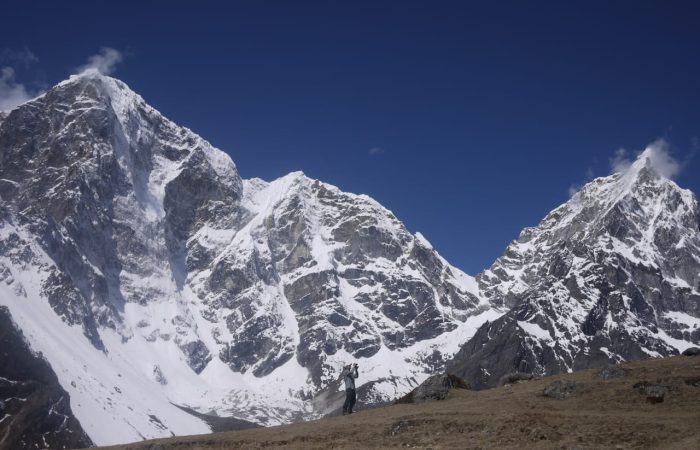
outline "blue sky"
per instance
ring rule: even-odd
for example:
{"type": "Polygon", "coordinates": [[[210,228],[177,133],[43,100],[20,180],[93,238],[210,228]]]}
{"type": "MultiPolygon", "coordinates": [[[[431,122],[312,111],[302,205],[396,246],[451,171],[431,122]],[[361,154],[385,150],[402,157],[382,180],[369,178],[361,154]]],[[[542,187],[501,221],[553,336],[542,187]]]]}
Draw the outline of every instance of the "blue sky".
{"type": "Polygon", "coordinates": [[[700,86],[700,5],[696,2],[439,2],[331,2],[216,2],[199,1],[184,9],[165,2],[121,2],[98,8],[95,2],[17,2],[5,10],[0,32],[0,68],[12,68],[0,73],[0,95],[22,87],[29,95],[66,78],[102,47],[114,48],[126,56],[113,72],[165,115],[195,131],[232,156],[243,176],[273,179],[296,169],[348,191],[369,194],[395,213],[411,231],[421,231],[449,261],[473,275],[490,265],[524,226],[534,226],[547,212],[568,199],[570,188],[610,172],[610,160],[621,147],[632,153],[663,137],[685,168],[676,179],[681,186],[700,192],[700,86]]]}

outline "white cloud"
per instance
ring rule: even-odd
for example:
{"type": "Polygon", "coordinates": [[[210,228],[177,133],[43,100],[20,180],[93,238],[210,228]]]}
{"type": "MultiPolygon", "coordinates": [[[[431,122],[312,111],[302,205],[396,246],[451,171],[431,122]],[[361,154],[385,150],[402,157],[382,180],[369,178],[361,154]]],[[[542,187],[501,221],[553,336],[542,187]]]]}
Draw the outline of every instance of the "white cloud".
{"type": "MultiPolygon", "coordinates": [[[[4,64],[0,69],[0,111],[9,111],[22,104],[40,95],[43,91],[28,89],[26,85],[17,81],[15,68],[27,68],[32,64],[38,62],[38,57],[27,48],[20,50],[4,49],[0,54],[0,63],[4,64]]],[[[98,53],[89,57],[86,64],[77,69],[77,73],[81,74],[89,71],[93,71],[108,75],[114,72],[116,65],[124,60],[124,53],[109,47],[102,47],[98,53]]]]}
{"type": "MultiPolygon", "coordinates": [[[[670,152],[670,144],[664,139],[659,139],[649,144],[643,151],[632,154],[623,148],[616,150],[611,158],[609,158],[611,173],[617,173],[626,174],[635,165],[639,168],[639,163],[643,163],[644,160],[660,175],[666,178],[671,179],[675,178],[684,168],[689,163],[694,152],[692,152],[681,162],[676,159],[670,152]]],[[[572,198],[583,186],[579,184],[572,184],[568,189],[569,198],[572,198]]],[[[594,171],[590,168],[586,172],[586,183],[594,179],[594,171]]],[[[698,144],[700,141],[695,138],[690,140],[693,146],[698,144]]]]}
{"type": "Polygon", "coordinates": [[[38,94],[30,93],[24,85],[15,81],[15,70],[11,67],[2,67],[0,70],[0,111],[9,111],[35,97],[38,94]]]}
{"type": "Polygon", "coordinates": [[[386,151],[383,148],[379,147],[373,147],[369,149],[369,154],[373,156],[376,155],[382,154],[386,151]]]}
{"type": "Polygon", "coordinates": [[[39,95],[41,91],[29,89],[22,83],[17,82],[15,67],[22,69],[26,69],[31,65],[39,61],[35,54],[26,47],[20,50],[15,50],[7,48],[3,49],[0,53],[0,61],[3,65],[0,68],[0,111],[9,111],[39,95]]]}
{"type": "Polygon", "coordinates": [[[78,68],[78,73],[81,74],[88,72],[97,72],[104,75],[109,75],[113,73],[117,64],[123,61],[124,57],[123,53],[115,49],[108,47],[102,47],[98,54],[90,56],[86,64],[78,68]]]}
{"type": "Polygon", "coordinates": [[[643,153],[648,155],[651,165],[656,169],[658,173],[667,178],[671,179],[677,176],[683,168],[683,164],[677,160],[671,155],[669,143],[663,139],[660,139],[649,145],[643,153]]]}
{"type": "MultiPolygon", "coordinates": [[[[638,161],[646,159],[653,169],[660,175],[671,180],[680,173],[684,165],[673,157],[670,152],[670,145],[665,139],[658,139],[647,146],[644,151],[638,152],[635,159],[638,161]]],[[[628,156],[627,152],[623,149],[619,149],[610,160],[611,168],[614,173],[624,173],[631,167],[634,162],[628,156]]]]}
{"type": "Polygon", "coordinates": [[[627,171],[632,164],[632,161],[627,157],[628,153],[623,147],[617,150],[612,158],[610,158],[610,163],[611,169],[613,173],[623,173],[627,171]]]}

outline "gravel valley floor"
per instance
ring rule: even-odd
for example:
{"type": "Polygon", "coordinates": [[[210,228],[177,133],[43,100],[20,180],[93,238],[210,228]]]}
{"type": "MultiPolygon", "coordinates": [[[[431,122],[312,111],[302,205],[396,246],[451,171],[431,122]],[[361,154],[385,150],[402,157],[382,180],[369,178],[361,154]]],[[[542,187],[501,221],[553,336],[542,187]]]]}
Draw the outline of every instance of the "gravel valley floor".
{"type": "Polygon", "coordinates": [[[598,369],[543,378],[483,391],[453,390],[446,400],[420,404],[403,404],[363,411],[348,417],[334,417],[282,426],[212,434],[161,439],[105,448],[130,450],[231,449],[335,449],[368,448],[470,449],[517,448],[550,449],[626,449],[631,448],[700,449],[700,356],[689,357],[680,356],[627,363],[615,367],[624,370],[624,376],[603,380],[598,369]],[[553,397],[543,395],[545,388],[557,382],[553,397]]]}

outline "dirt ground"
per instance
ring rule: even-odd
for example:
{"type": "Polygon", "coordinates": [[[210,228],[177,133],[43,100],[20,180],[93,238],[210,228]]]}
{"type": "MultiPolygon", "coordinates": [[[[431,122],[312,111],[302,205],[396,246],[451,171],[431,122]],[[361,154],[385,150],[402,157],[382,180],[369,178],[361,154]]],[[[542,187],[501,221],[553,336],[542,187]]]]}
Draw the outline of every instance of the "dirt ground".
{"type": "Polygon", "coordinates": [[[679,357],[645,360],[620,365],[626,372],[625,377],[604,381],[599,375],[599,369],[543,378],[483,391],[454,390],[446,400],[428,403],[396,405],[359,412],[351,416],[330,418],[282,426],[213,434],[154,440],[107,448],[136,450],[225,449],[358,449],[387,448],[454,449],[618,449],[641,448],[676,449],[700,449],[700,357],[679,357]],[[543,396],[543,389],[558,379],[576,382],[576,389],[565,399],[557,399],[543,396]],[[652,403],[634,384],[645,382],[668,387],[663,402],[652,403]]]}

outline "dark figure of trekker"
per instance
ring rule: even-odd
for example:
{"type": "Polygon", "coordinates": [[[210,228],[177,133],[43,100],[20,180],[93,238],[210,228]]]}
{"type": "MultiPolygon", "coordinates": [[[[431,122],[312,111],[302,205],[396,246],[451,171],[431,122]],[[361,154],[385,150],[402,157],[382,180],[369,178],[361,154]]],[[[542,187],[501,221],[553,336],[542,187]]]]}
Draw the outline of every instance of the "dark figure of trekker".
{"type": "Polygon", "coordinates": [[[343,408],[343,415],[349,414],[353,414],[353,408],[356,402],[355,378],[358,378],[358,366],[356,362],[355,364],[345,366],[343,369],[343,375],[346,392],[346,399],[343,408]]]}

